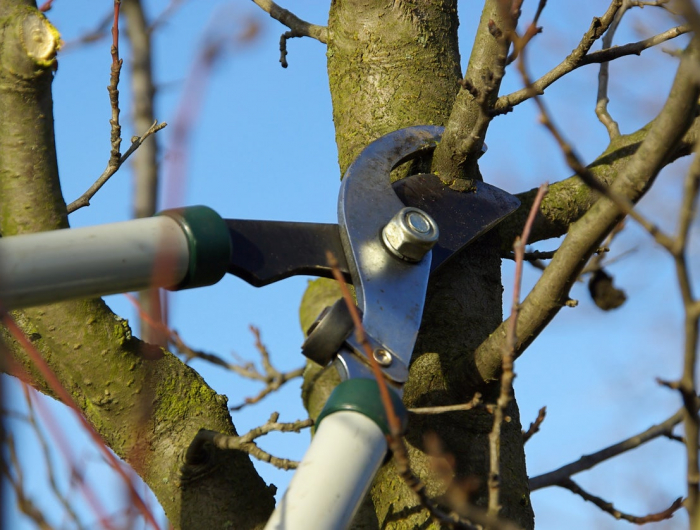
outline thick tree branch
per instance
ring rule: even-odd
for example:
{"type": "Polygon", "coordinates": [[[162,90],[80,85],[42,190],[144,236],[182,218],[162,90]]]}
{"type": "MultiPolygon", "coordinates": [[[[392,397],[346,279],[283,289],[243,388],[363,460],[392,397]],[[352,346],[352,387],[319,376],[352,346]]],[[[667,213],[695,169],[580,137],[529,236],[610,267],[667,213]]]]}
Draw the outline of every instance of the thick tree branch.
{"type": "Polygon", "coordinates": [[[432,172],[439,176],[443,182],[453,185],[457,179],[468,179],[459,185],[469,188],[471,178],[481,180],[478,175],[477,162],[492,115],[490,109],[496,100],[504,72],[508,49],[510,44],[509,38],[514,26],[515,21],[501,9],[500,0],[487,0],[484,5],[467,70],[460,90],[454,104],[441,141],[433,153],[432,172]]]}
{"type": "MultiPolygon", "coordinates": [[[[572,225],[566,238],[540,279],[522,304],[518,327],[521,332],[517,352],[522,353],[565,304],[571,286],[596,248],[622,217],[620,209],[606,197],[598,201],[581,219],[572,225]]],[[[698,56],[698,40],[694,39],[685,53],[666,104],[649,128],[645,140],[630,160],[625,172],[611,186],[612,190],[634,203],[642,197],[662,167],[669,162],[670,156],[693,121],[699,92],[693,67],[698,56]]],[[[493,380],[500,371],[501,359],[508,324],[506,320],[475,352],[475,366],[484,382],[493,380]]]]}
{"type": "MultiPolygon", "coordinates": [[[[566,233],[570,225],[580,219],[595,203],[600,197],[599,193],[586,186],[577,175],[551,184],[548,195],[544,199],[534,223],[531,242],[535,242],[560,236],[566,233]]],[[[612,141],[606,150],[585,168],[598,182],[611,186],[618,176],[626,171],[631,159],[647,136],[650,128],[654,121],[630,135],[621,135],[612,141]]],[[[504,253],[510,251],[510,242],[522,230],[527,214],[537,192],[537,187],[529,191],[517,194],[522,204],[517,211],[501,223],[497,229],[503,244],[504,253]]],[[[669,154],[666,163],[670,163],[691,153],[700,132],[700,118],[696,118],[689,130],[669,154]]]]}

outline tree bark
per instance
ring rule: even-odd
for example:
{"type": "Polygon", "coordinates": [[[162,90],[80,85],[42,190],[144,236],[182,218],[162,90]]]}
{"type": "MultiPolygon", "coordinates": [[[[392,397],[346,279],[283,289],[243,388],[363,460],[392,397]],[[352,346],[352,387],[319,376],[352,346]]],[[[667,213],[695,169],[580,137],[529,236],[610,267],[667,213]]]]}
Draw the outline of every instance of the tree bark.
{"type": "MultiPolygon", "coordinates": [[[[461,78],[458,51],[456,2],[394,2],[358,1],[332,1],[328,30],[328,68],[341,173],[367,144],[382,135],[399,128],[420,124],[446,125],[454,108],[461,78]]],[[[469,401],[476,390],[467,373],[456,373],[451,368],[459,358],[472,355],[474,350],[502,321],[499,244],[496,238],[484,238],[437,276],[430,285],[419,339],[414,352],[404,399],[407,406],[445,405],[469,401]]],[[[481,484],[469,499],[481,507],[487,505],[486,480],[488,472],[488,437],[493,421],[492,416],[482,410],[412,419],[407,437],[413,470],[427,483],[430,494],[436,497],[445,493],[447,486],[436,477],[431,468],[431,457],[426,454],[423,436],[432,431],[441,439],[445,453],[454,455],[457,480],[476,477],[481,484]]],[[[361,515],[356,522],[356,528],[415,528],[430,524],[428,512],[420,506],[413,494],[389,463],[380,472],[361,515]]],[[[502,444],[502,515],[516,521],[525,528],[533,527],[533,515],[530,507],[522,439],[517,405],[514,400],[508,413],[512,421],[505,423],[502,444]]],[[[306,380],[306,403],[311,413],[317,411],[328,390],[313,393],[311,377],[329,387],[328,381],[313,371],[306,380]]],[[[493,386],[484,392],[494,401],[497,389],[493,386]]]]}

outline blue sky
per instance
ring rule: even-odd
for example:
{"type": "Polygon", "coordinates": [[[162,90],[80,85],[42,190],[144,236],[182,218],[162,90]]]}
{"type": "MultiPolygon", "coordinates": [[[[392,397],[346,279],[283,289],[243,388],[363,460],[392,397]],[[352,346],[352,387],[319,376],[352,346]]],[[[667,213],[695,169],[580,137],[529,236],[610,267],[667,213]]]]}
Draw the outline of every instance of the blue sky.
{"type": "MultiPolygon", "coordinates": [[[[182,204],[207,204],[225,217],[302,221],[335,222],[339,176],[323,45],[307,38],[289,41],[289,69],[280,68],[278,45],[283,28],[250,2],[211,0],[206,3],[186,1],[157,33],[154,42],[158,120],[172,123],[180,104],[185,83],[205,39],[238,32],[253,20],[261,27],[256,40],[244,46],[232,46],[206,81],[201,114],[191,133],[182,204]]],[[[549,413],[541,431],[526,446],[530,476],[553,469],[649,427],[671,415],[680,404],[676,395],[654,383],[656,377],[672,379],[680,374],[682,335],[681,308],[671,260],[632,222],[613,249],[612,256],[634,248],[634,253],[609,267],[630,300],[620,309],[604,314],[590,300],[584,283],[574,287],[572,297],[580,301],[577,308],[565,308],[517,363],[515,387],[525,426],[545,404],[549,413]]],[[[231,276],[215,286],[172,295],[172,325],[191,346],[227,357],[234,353],[248,361],[258,358],[248,326],[257,325],[277,367],[289,370],[302,365],[298,307],[307,279],[295,278],[258,290],[231,276]]],[[[68,202],[79,196],[105,168],[109,154],[109,40],[61,52],[54,90],[57,147],[64,197],[68,202]]],[[[624,510],[639,515],[663,509],[683,493],[684,456],[680,445],[660,439],[639,450],[576,477],[582,485],[624,510]]],[[[556,145],[537,121],[536,110],[531,101],[493,122],[487,140],[489,151],[480,161],[485,180],[514,193],[570,176],[556,145]]],[[[624,133],[633,131],[656,115],[672,81],[676,61],[657,49],[638,57],[626,58],[611,66],[610,109],[624,133]]],[[[548,89],[544,98],[555,119],[582,157],[589,162],[607,146],[607,134],[594,115],[597,67],[584,67],[548,89]]],[[[539,23],[545,27],[529,48],[529,68],[535,78],[561,61],[577,43],[593,16],[603,15],[607,2],[592,1],[548,4],[539,23]]],[[[568,492],[550,489],[532,494],[539,529],[624,528],[628,523],[618,522],[568,492]]],[[[87,480],[110,510],[118,510],[122,502],[117,479],[111,477],[70,416],[61,406],[47,400],[47,407],[73,439],[76,458],[85,465],[87,480]]],[[[127,164],[93,200],[91,206],[71,215],[73,227],[121,221],[131,217],[132,176],[127,164]]],[[[111,2],[56,0],[49,16],[68,44],[92,29],[111,9],[111,2]]],[[[19,422],[10,422],[22,445],[20,455],[31,494],[59,528],[65,516],[45,488],[46,469],[37,457],[36,437],[19,422]]],[[[239,433],[265,422],[271,411],[280,411],[284,422],[304,417],[296,381],[260,404],[232,414],[239,433]]],[[[665,171],[640,208],[665,228],[673,229],[684,163],[665,171]]],[[[260,388],[231,374],[196,361],[191,365],[202,373],[209,384],[236,404],[260,388]]],[[[634,12],[619,30],[617,43],[637,40],[674,23],[659,10],[648,8],[634,12]]],[[[261,444],[279,456],[299,459],[308,443],[309,433],[271,436],[261,444]]],[[[317,25],[327,22],[327,5],[312,0],[291,0],[282,5],[317,25]]],[[[472,2],[462,2],[460,33],[463,64],[467,59],[478,16],[472,2]]],[[[123,138],[143,132],[129,130],[129,50],[121,47],[125,65],[121,83],[123,138]]],[[[262,477],[283,489],[291,475],[259,463],[262,477]]],[[[111,296],[107,302],[121,316],[132,319],[135,312],[123,296],[111,296]]],[[[11,529],[33,528],[10,504],[4,518],[11,529]]],[[[505,313],[509,311],[513,264],[503,266],[505,313]]],[[[22,409],[21,391],[5,378],[8,401],[22,409]]],[[[523,85],[514,70],[504,78],[503,94],[523,85]]],[[[171,127],[157,134],[166,158],[172,135],[171,127]]],[[[679,528],[687,518],[681,513],[656,528],[679,528]]],[[[146,1],[151,17],[161,12],[169,1],[146,1]]],[[[536,282],[538,271],[526,269],[524,292],[536,282]]],[[[79,494],[72,495],[87,522],[90,514],[79,494]]],[[[557,241],[538,243],[538,249],[555,249],[557,241]]],[[[68,487],[68,477],[58,472],[61,487],[68,487]]],[[[535,7],[526,2],[524,21],[535,7]]],[[[692,254],[697,265],[697,245],[692,254]]]]}

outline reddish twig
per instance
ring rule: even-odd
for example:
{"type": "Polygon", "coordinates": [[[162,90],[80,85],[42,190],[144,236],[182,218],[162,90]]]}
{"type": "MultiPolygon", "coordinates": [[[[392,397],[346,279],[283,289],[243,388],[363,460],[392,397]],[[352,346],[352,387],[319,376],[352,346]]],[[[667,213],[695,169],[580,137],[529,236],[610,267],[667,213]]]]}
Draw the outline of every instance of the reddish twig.
{"type": "Polygon", "coordinates": [[[501,381],[501,388],[494,412],[493,428],[489,435],[490,459],[490,468],[488,480],[489,495],[488,512],[492,517],[496,517],[500,510],[500,458],[501,426],[504,419],[506,409],[511,399],[512,391],[512,383],[515,376],[513,369],[514,358],[517,345],[517,322],[520,306],[520,297],[523,265],[525,249],[529,235],[541,202],[548,190],[548,184],[544,183],[540,187],[532,205],[521,236],[516,239],[513,246],[516,264],[511,315],[507,331],[506,349],[503,353],[501,381]]]}
{"type": "Polygon", "coordinates": [[[326,255],[330,267],[331,267],[333,275],[339,286],[352,318],[355,329],[355,335],[358,341],[362,346],[378,385],[383,406],[387,412],[387,416],[391,437],[401,438],[401,423],[397,415],[390,397],[389,392],[384,376],[378,363],[374,357],[372,348],[366,337],[360,316],[354,303],[353,298],[342,275],[339,268],[338,261],[329,250],[326,255]]]}
{"type": "Polygon", "coordinates": [[[145,519],[153,528],[159,529],[154,517],[132,483],[131,478],[94,428],[83,416],[80,409],[69,393],[63,386],[58,378],[36,348],[21,330],[9,313],[0,307],[0,319],[13,337],[22,347],[49,387],[63,403],[74,411],[79,422],[85,429],[105,458],[120,476],[127,486],[131,499],[145,519]]]}
{"type": "Polygon", "coordinates": [[[118,167],[121,155],[120,151],[121,137],[121,127],[119,121],[119,94],[118,87],[121,69],[123,62],[119,57],[119,13],[121,0],[114,0],[114,13],[112,29],[112,43],[110,51],[112,59],[110,74],[110,82],[108,90],[112,114],[110,121],[111,128],[110,139],[111,146],[109,166],[118,167]]]}
{"type": "Polygon", "coordinates": [[[451,527],[473,530],[477,529],[471,523],[463,519],[455,512],[447,513],[438,507],[427,494],[425,484],[411,471],[407,450],[403,441],[400,422],[397,416],[389,395],[385,380],[378,363],[374,357],[372,349],[366,337],[360,316],[354,303],[353,298],[340,271],[337,259],[330,251],[326,255],[334,277],[338,284],[350,313],[355,327],[355,336],[363,348],[379,387],[381,400],[387,414],[390,433],[387,437],[389,447],[393,454],[397,473],[407,485],[418,497],[422,506],[428,510],[433,518],[451,527]]]}

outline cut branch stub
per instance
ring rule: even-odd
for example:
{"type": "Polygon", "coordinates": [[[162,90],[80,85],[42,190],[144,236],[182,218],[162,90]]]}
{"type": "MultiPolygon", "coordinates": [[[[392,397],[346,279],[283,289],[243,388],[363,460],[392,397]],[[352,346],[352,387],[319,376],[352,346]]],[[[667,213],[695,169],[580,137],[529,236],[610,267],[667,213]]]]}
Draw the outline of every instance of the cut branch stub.
{"type": "Polygon", "coordinates": [[[43,66],[47,66],[51,65],[60,46],[60,40],[57,30],[40,14],[34,12],[23,19],[21,27],[21,41],[28,55],[38,63],[43,66]]]}

